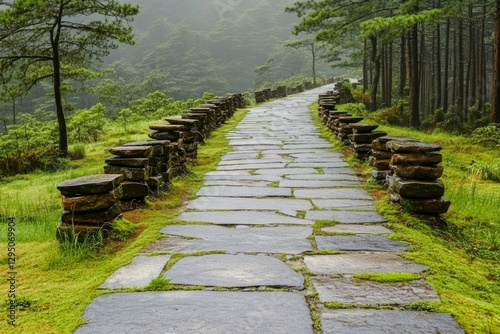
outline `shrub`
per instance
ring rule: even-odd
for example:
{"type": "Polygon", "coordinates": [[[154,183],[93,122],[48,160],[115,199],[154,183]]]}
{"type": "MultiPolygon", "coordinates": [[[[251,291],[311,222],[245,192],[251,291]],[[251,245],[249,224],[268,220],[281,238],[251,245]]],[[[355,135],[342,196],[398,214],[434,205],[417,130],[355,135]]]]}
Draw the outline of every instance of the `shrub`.
{"type": "Polygon", "coordinates": [[[493,123],[485,127],[478,128],[474,130],[471,137],[474,142],[481,145],[488,147],[496,148],[500,147],[500,124],[493,123]]]}
{"type": "Polygon", "coordinates": [[[346,104],[338,105],[338,109],[341,110],[345,111],[355,116],[362,116],[367,113],[366,112],[366,108],[364,104],[362,103],[350,103],[346,104]]]}
{"type": "Polygon", "coordinates": [[[72,116],[68,118],[68,130],[71,140],[79,142],[94,142],[98,140],[106,121],[105,114],[107,109],[101,104],[99,103],[89,109],[84,109],[77,112],[72,116]]]}
{"type": "Polygon", "coordinates": [[[381,109],[375,112],[369,114],[369,117],[379,124],[386,124],[402,126],[408,126],[409,122],[408,114],[402,112],[400,107],[395,106],[393,107],[381,109]]]}
{"type": "Polygon", "coordinates": [[[85,145],[80,143],[81,144],[77,144],[72,147],[69,152],[69,156],[71,160],[79,160],[83,159],[86,155],[86,149],[85,145]]]}

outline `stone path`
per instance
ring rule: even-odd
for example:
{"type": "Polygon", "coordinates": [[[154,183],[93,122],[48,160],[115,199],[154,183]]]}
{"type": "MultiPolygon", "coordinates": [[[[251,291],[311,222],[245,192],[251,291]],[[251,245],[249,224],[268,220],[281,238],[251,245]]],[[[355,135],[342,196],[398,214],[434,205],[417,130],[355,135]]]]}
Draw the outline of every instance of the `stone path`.
{"type": "Polygon", "coordinates": [[[144,288],[154,278],[163,277],[183,291],[139,292],[113,291],[94,300],[84,314],[87,324],[79,328],[76,333],[273,333],[301,334],[315,333],[310,306],[313,305],[314,318],[321,319],[322,333],[464,333],[450,315],[424,312],[400,311],[401,306],[423,301],[439,301],[438,297],[428,282],[418,279],[408,282],[386,283],[359,280],[352,276],[361,273],[421,273],[428,268],[401,258],[400,253],[408,249],[406,245],[386,238],[392,232],[383,225],[384,219],[375,212],[372,198],[361,186],[361,180],[321,136],[313,123],[308,108],[320,94],[331,88],[327,86],[253,108],[235,130],[227,134],[234,151],[224,156],[216,171],[207,173],[204,186],[178,219],[184,221],[185,225],[168,226],[161,230],[164,238],[146,247],[131,264],[120,269],[102,285],[102,289],[144,288]],[[336,221],[337,225],[322,228],[322,235],[313,237],[313,223],[318,220],[336,221]],[[184,254],[183,258],[173,265],[167,265],[174,253],[184,254]]]}

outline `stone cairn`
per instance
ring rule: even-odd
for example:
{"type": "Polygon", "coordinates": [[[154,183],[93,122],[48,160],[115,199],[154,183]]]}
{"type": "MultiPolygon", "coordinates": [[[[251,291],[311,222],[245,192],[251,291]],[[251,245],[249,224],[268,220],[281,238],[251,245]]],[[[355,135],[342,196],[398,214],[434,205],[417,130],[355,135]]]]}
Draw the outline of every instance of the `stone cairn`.
{"type": "Polygon", "coordinates": [[[418,142],[418,140],[410,138],[403,137],[387,136],[383,136],[373,141],[371,147],[371,155],[369,159],[370,165],[373,167],[371,173],[372,177],[379,183],[383,185],[387,186],[388,182],[388,177],[392,175],[392,171],[390,167],[390,163],[392,155],[391,149],[387,147],[387,143],[391,141],[413,141],[418,142]]]}
{"type": "Polygon", "coordinates": [[[144,203],[145,199],[150,193],[148,182],[150,176],[149,165],[149,161],[153,153],[153,147],[149,146],[121,146],[108,149],[113,156],[105,160],[106,164],[104,167],[105,174],[122,174],[124,178],[122,185],[122,197],[120,195],[122,210],[127,211],[134,210],[139,203],[144,203]]]}
{"type": "Polygon", "coordinates": [[[378,128],[378,124],[351,123],[349,125],[352,130],[352,134],[348,135],[349,141],[349,146],[353,151],[356,158],[360,160],[364,160],[368,159],[371,153],[372,146],[372,142],[376,139],[387,135],[387,133],[382,131],[373,131],[378,128]]]}
{"type": "Polygon", "coordinates": [[[184,134],[184,125],[178,124],[181,120],[173,117],[165,119],[171,124],[157,124],[149,126],[149,128],[154,131],[148,134],[149,137],[154,140],[169,140],[171,148],[170,163],[170,176],[173,177],[185,174],[187,171],[187,161],[186,152],[184,149],[184,143],[183,138],[184,134]],[[172,119],[172,123],[168,120],[172,119]]]}
{"type": "Polygon", "coordinates": [[[121,217],[122,212],[120,202],[122,195],[121,183],[125,177],[121,174],[108,174],[106,175],[94,175],[86,176],[62,182],[57,187],[63,196],[62,202],[64,210],[62,214],[61,222],[57,229],[57,235],[60,240],[63,240],[74,235],[81,237],[101,230],[105,234],[109,232],[112,228],[115,220],[121,217]]]}
{"type": "Polygon", "coordinates": [[[303,85],[305,90],[312,90],[314,87],[313,83],[311,82],[304,82],[303,85]]]}
{"type": "Polygon", "coordinates": [[[403,208],[415,214],[429,215],[434,216],[448,212],[451,203],[446,199],[442,198],[445,191],[443,183],[439,179],[443,173],[443,167],[438,166],[442,160],[442,155],[438,153],[442,148],[438,144],[410,141],[388,141],[387,148],[391,149],[392,155],[390,165],[393,174],[389,179],[389,188],[392,201],[401,204],[403,208]]]}

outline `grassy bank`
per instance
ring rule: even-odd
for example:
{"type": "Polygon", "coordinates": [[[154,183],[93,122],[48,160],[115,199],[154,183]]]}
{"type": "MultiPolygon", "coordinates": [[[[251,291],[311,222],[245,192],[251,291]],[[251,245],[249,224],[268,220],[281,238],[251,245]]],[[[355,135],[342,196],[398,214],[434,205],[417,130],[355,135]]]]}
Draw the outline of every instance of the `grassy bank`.
{"type": "MultiPolygon", "coordinates": [[[[176,179],[171,190],[157,199],[152,200],[146,208],[127,213],[123,216],[137,227],[134,233],[128,240],[111,242],[97,252],[75,247],[60,248],[54,234],[62,211],[60,195],[56,188],[57,184],[64,180],[88,174],[101,173],[105,157],[109,156],[105,149],[123,143],[147,138],[147,124],[136,124],[131,132],[122,134],[118,128],[110,128],[103,141],[87,146],[85,159],[73,163],[71,169],[54,173],[44,173],[24,175],[4,180],[0,185],[0,203],[1,237],[0,248],[6,250],[6,231],[7,217],[15,217],[17,222],[16,268],[17,274],[17,299],[21,309],[17,311],[17,326],[13,327],[7,324],[7,282],[2,280],[0,288],[5,294],[2,299],[2,315],[0,319],[0,333],[71,333],[83,322],[81,317],[86,306],[96,297],[104,293],[96,289],[112,273],[121,266],[128,264],[137,253],[146,245],[156,240],[160,235],[159,230],[166,225],[175,223],[174,217],[179,213],[179,208],[201,187],[204,174],[216,168],[221,156],[230,149],[224,134],[234,128],[247,112],[242,110],[237,112],[225,125],[211,135],[206,144],[200,146],[198,159],[196,165],[190,168],[192,174],[176,179]]],[[[1,253],[0,266],[7,268],[7,251],[1,253]]]]}
{"type": "MultiPolygon", "coordinates": [[[[439,132],[430,134],[395,126],[380,126],[379,130],[385,131],[391,136],[406,136],[440,144],[443,148],[443,164],[445,173],[442,179],[446,188],[445,197],[453,202],[449,212],[443,216],[444,222],[437,224],[425,222],[403,212],[394,204],[390,203],[387,191],[371,181],[369,174],[371,167],[354,159],[350,151],[343,149],[348,161],[367,177],[366,187],[376,199],[377,211],[387,219],[389,227],[396,232],[390,238],[404,242],[410,246],[410,250],[404,253],[404,257],[430,267],[423,276],[434,286],[442,301],[438,303],[422,304],[413,305],[413,309],[451,313],[467,333],[496,334],[500,333],[500,183],[482,179],[472,166],[477,165],[487,166],[500,163],[500,155],[498,150],[485,148],[474,144],[467,138],[439,132]]],[[[323,125],[317,116],[317,107],[312,105],[311,110],[324,137],[331,141],[337,148],[342,146],[328,128],[323,125]]],[[[373,123],[368,119],[365,123],[373,123]]]]}

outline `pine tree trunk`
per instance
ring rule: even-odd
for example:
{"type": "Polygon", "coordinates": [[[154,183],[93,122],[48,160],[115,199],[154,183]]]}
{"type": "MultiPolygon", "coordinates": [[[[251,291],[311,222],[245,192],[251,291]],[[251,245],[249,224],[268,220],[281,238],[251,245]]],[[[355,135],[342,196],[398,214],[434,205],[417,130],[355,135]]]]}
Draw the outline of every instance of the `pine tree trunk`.
{"type": "Polygon", "coordinates": [[[411,36],[410,45],[409,55],[410,69],[409,71],[410,75],[410,126],[417,129],[420,125],[419,109],[420,89],[419,67],[418,64],[419,53],[418,40],[418,26],[414,25],[410,32],[411,36]]]}
{"type": "Polygon", "coordinates": [[[500,0],[496,0],[495,25],[494,50],[494,65],[493,70],[492,105],[492,123],[500,123],[500,0]]]}
{"type": "Polygon", "coordinates": [[[445,33],[445,47],[444,51],[445,51],[444,57],[445,63],[444,63],[443,94],[443,111],[446,112],[448,111],[449,102],[449,76],[450,44],[450,26],[451,24],[450,19],[447,19],[445,33]]]}
{"type": "Polygon", "coordinates": [[[407,77],[406,68],[407,70],[406,61],[406,43],[407,43],[405,34],[404,33],[401,35],[400,50],[401,48],[400,61],[400,68],[398,96],[399,98],[403,98],[405,95],[405,89],[407,81],[407,77]]]}
{"type": "Polygon", "coordinates": [[[376,111],[378,108],[377,103],[378,83],[379,85],[381,67],[380,54],[377,48],[377,38],[374,36],[370,36],[370,40],[372,48],[372,61],[374,69],[373,79],[372,83],[371,92],[371,100],[370,111],[376,111]]]}

